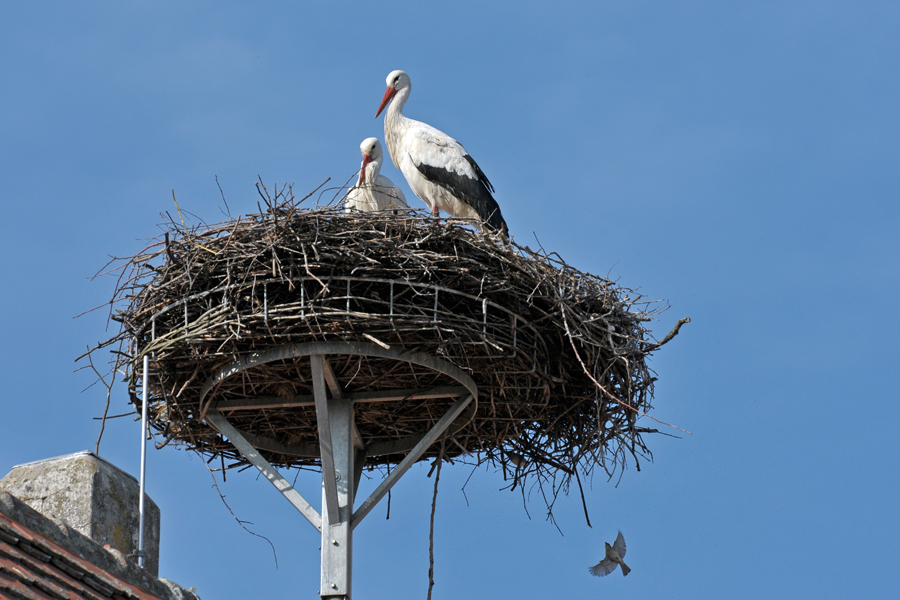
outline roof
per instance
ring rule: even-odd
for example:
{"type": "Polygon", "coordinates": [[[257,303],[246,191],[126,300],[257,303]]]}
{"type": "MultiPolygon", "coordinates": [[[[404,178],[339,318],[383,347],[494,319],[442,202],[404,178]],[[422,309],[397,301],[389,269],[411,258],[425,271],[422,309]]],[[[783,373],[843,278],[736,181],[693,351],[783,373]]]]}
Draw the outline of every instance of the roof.
{"type": "Polygon", "coordinates": [[[128,561],[122,553],[108,546],[101,546],[73,529],[40,514],[9,493],[0,492],[0,599],[45,600],[74,600],[84,598],[99,600],[111,598],[115,600],[199,600],[195,594],[163,579],[157,579],[136,565],[128,561]]]}

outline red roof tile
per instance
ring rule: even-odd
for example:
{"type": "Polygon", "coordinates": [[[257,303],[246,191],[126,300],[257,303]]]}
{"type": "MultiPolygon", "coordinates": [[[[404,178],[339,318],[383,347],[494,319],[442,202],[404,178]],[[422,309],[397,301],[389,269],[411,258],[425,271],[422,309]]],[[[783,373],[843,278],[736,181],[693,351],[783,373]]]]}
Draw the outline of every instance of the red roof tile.
{"type": "Polygon", "coordinates": [[[161,600],[159,596],[147,592],[96,566],[36,532],[0,513],[0,599],[33,600],[79,600],[83,599],[98,600],[117,598],[132,600],[161,600]]]}

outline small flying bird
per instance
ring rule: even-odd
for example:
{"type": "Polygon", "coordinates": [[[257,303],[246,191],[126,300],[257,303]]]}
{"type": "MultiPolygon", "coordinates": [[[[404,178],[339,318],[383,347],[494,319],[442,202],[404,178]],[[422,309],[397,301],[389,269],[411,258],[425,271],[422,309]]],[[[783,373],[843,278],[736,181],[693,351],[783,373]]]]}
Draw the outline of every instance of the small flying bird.
{"type": "Polygon", "coordinates": [[[518,467],[528,467],[529,461],[525,457],[518,453],[511,451],[506,451],[507,456],[514,465],[518,467]]]}
{"type": "Polygon", "coordinates": [[[442,210],[454,217],[475,218],[485,222],[490,229],[501,232],[505,236],[509,230],[493,194],[494,188],[476,162],[455,139],[427,124],[404,117],[402,110],[410,95],[411,83],[409,76],[403,70],[395,70],[386,77],[387,88],[376,114],[376,119],[390,102],[384,121],[386,143],[394,165],[401,171],[415,194],[426,203],[435,216],[442,210]]]}
{"type": "Polygon", "coordinates": [[[380,174],[380,170],[383,158],[382,146],[376,137],[366,138],[359,147],[363,158],[359,173],[358,183],[349,189],[345,206],[346,211],[356,210],[363,211],[376,211],[392,209],[408,209],[408,205],[402,192],[391,180],[380,174]]]}
{"type": "Polygon", "coordinates": [[[605,542],[605,558],[595,565],[589,568],[590,573],[595,576],[605,576],[614,571],[617,565],[621,566],[623,576],[627,576],[631,570],[625,563],[623,559],[626,553],[626,546],[622,532],[620,530],[616,539],[612,546],[605,542]]]}

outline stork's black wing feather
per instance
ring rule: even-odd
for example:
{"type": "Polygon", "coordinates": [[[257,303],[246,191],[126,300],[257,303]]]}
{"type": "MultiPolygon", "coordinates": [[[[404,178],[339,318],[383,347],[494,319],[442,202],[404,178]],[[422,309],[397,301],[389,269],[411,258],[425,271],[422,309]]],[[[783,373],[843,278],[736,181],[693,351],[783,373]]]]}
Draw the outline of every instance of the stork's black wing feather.
{"type": "Polygon", "coordinates": [[[481,169],[459,142],[439,130],[419,122],[412,132],[413,143],[418,149],[416,158],[410,157],[418,172],[430,182],[447,190],[455,197],[472,207],[479,216],[491,229],[507,233],[507,226],[502,216],[499,206],[492,195],[493,187],[481,169]]]}
{"type": "Polygon", "coordinates": [[[489,192],[493,193],[494,189],[492,185],[484,173],[472,157],[466,153],[463,157],[472,167],[479,179],[489,192]]]}
{"type": "Polygon", "coordinates": [[[440,167],[423,163],[415,165],[418,171],[429,181],[447,190],[457,198],[473,207],[480,218],[486,222],[491,229],[507,233],[507,226],[498,205],[491,193],[494,189],[475,161],[466,153],[464,157],[473,168],[479,179],[477,179],[440,167]]]}

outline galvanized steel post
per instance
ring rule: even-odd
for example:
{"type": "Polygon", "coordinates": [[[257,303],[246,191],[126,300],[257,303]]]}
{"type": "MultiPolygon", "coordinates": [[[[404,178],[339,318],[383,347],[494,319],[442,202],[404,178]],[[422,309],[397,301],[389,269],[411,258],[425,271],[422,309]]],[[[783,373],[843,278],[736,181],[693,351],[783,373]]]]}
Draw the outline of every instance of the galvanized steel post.
{"type": "MultiPolygon", "coordinates": [[[[337,496],[337,519],[330,514],[323,480],[322,528],[320,597],[350,597],[351,591],[352,561],[352,527],[353,503],[355,494],[354,467],[355,450],[353,444],[353,401],[345,398],[331,398],[327,401],[331,431],[334,471],[337,496]]],[[[327,471],[323,470],[323,477],[327,476],[327,471]]]]}
{"type": "Polygon", "coordinates": [[[146,460],[146,446],[148,423],[148,385],[149,357],[146,353],[143,358],[142,393],[141,434],[140,484],[139,495],[139,512],[138,561],[139,566],[144,567],[144,548],[145,506],[145,482],[146,460]]]}

